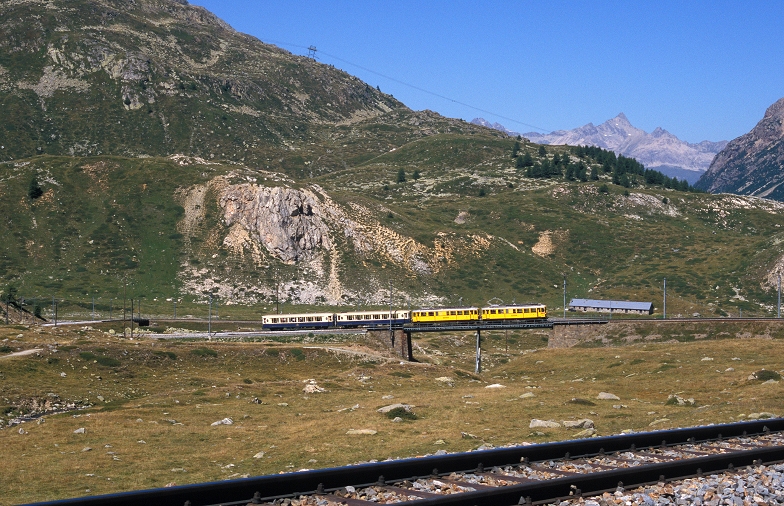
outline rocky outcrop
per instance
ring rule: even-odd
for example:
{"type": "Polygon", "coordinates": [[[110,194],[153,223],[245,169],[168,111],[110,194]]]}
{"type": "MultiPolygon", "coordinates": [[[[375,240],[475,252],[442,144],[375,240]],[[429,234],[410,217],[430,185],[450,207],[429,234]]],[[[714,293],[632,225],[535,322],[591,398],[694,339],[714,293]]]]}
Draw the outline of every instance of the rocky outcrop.
{"type": "Polygon", "coordinates": [[[714,193],[732,193],[764,197],[775,200],[784,201],[784,140],[784,97],[768,108],[762,120],[748,133],[731,141],[716,157],[709,169],[696,184],[698,188],[714,193]]]}
{"type": "Polygon", "coordinates": [[[356,203],[338,204],[318,185],[295,188],[285,177],[269,185],[252,182],[232,183],[232,175],[215,178],[204,185],[197,185],[179,190],[177,196],[185,212],[177,228],[192,253],[206,262],[183,263],[180,274],[185,290],[194,293],[215,293],[228,299],[251,301],[257,295],[277,297],[278,292],[294,293],[300,303],[340,303],[359,295],[358,285],[363,301],[389,301],[388,274],[381,281],[372,269],[345,269],[345,265],[365,265],[369,262],[403,275],[431,276],[463,259],[481,255],[496,242],[505,240],[485,235],[438,232],[431,247],[381,224],[375,216],[387,210],[373,210],[356,203]],[[295,279],[261,275],[239,282],[226,274],[237,262],[261,269],[272,267],[277,272],[276,263],[290,265],[300,278],[295,279]],[[217,225],[209,220],[207,208],[219,207],[220,221],[217,225]],[[221,246],[229,254],[223,269],[218,251],[221,246]]]}
{"type": "Polygon", "coordinates": [[[253,184],[245,184],[228,187],[220,198],[220,205],[224,211],[224,219],[227,226],[238,224],[248,231],[252,239],[262,245],[271,254],[287,263],[294,263],[301,259],[310,260],[317,250],[331,250],[330,232],[325,220],[328,214],[314,192],[308,189],[297,190],[283,187],[266,187],[253,184]]]}

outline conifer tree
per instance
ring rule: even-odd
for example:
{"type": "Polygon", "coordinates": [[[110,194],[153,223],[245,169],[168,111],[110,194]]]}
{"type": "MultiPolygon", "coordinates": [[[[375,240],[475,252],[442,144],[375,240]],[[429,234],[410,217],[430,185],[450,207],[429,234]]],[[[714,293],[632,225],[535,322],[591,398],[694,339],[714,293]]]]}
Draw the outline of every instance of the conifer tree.
{"type": "Polygon", "coordinates": [[[35,200],[43,195],[43,191],[37,180],[37,177],[33,176],[32,180],[30,182],[28,191],[28,195],[31,200],[35,200]]]}

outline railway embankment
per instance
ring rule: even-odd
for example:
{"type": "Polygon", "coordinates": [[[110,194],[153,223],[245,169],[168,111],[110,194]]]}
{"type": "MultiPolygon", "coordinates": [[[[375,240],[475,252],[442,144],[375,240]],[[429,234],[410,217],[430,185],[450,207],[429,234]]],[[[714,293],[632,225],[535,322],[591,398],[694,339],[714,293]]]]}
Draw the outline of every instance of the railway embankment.
{"type": "Polygon", "coordinates": [[[692,318],[688,319],[630,319],[617,318],[608,320],[607,324],[563,325],[555,325],[548,343],[548,348],[567,348],[577,346],[589,347],[616,346],[641,342],[669,342],[674,343],[716,339],[767,339],[784,338],[784,319],[719,318],[713,319],[692,318]]]}

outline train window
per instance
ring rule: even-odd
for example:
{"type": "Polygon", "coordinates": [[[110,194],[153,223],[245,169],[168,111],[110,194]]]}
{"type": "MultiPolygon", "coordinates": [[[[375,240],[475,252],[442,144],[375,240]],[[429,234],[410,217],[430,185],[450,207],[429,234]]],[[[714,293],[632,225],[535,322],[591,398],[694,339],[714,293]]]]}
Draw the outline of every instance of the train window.
{"type": "Polygon", "coordinates": [[[496,314],[496,310],[495,309],[491,309],[493,310],[490,310],[490,314],[496,314]]]}
{"type": "Polygon", "coordinates": [[[272,321],[273,323],[277,323],[279,322],[279,318],[273,318],[272,321]]]}
{"type": "Polygon", "coordinates": [[[428,316],[434,316],[434,312],[428,312],[428,316]]]}
{"type": "Polygon", "coordinates": [[[305,321],[305,317],[299,317],[298,320],[299,322],[303,322],[305,321]]]}

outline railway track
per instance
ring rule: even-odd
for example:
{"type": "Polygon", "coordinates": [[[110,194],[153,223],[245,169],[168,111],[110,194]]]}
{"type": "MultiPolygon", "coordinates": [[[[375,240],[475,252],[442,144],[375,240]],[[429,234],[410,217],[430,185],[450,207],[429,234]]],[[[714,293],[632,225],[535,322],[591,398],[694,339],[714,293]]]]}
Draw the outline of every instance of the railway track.
{"type": "Polygon", "coordinates": [[[281,506],[327,505],[366,506],[372,503],[410,502],[420,506],[495,506],[521,504],[544,504],[563,499],[593,496],[609,491],[715,473],[732,472],[751,466],[765,465],[784,461],[784,418],[594,438],[373,463],[217,482],[42,503],[38,505],[129,506],[133,505],[188,506],[265,504],[281,506]]]}

